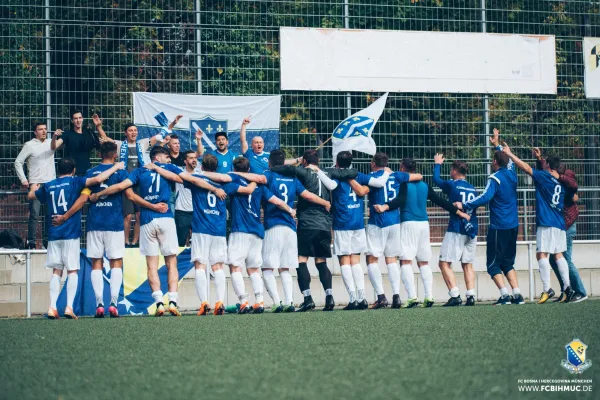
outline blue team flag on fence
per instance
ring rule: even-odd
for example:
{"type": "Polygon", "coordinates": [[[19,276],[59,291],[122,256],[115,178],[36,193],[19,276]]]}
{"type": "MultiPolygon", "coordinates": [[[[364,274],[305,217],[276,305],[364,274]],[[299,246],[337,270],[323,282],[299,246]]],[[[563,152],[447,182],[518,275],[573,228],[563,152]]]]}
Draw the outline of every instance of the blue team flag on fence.
{"type": "Polygon", "coordinates": [[[386,92],[384,95],[368,107],[354,114],[343,121],[336,127],[332,135],[333,159],[335,160],[338,153],[342,151],[358,151],[372,155],[376,153],[376,145],[372,137],[373,130],[385,106],[388,95],[386,92]]]}

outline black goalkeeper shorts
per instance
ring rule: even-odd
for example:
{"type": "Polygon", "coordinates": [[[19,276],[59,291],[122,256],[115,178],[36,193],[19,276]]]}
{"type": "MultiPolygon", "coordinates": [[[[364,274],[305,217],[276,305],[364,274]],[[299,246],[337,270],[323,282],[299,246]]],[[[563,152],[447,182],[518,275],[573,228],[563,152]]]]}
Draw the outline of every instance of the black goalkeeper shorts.
{"type": "Polygon", "coordinates": [[[298,253],[299,256],[319,258],[331,258],[331,244],[332,240],[331,231],[327,231],[308,229],[300,229],[297,231],[298,253]]]}

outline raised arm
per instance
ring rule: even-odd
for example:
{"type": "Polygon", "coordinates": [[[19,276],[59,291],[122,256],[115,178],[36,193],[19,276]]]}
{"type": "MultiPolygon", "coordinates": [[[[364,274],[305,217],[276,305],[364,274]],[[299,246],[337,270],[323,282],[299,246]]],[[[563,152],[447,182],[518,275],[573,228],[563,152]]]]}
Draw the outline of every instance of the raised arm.
{"type": "Polygon", "coordinates": [[[61,136],[63,132],[61,129],[57,129],[52,136],[51,145],[51,150],[56,150],[62,146],[64,141],[63,140],[63,139],[59,137],[61,136]]]}
{"type": "Polygon", "coordinates": [[[99,184],[108,179],[111,175],[117,171],[125,168],[124,162],[119,162],[114,164],[111,168],[92,178],[86,178],[86,187],[94,186],[99,184]]]}
{"type": "Polygon", "coordinates": [[[197,143],[197,148],[196,152],[199,157],[200,157],[204,154],[205,150],[204,146],[202,142],[203,131],[200,129],[198,129],[195,134],[195,139],[197,143]]]}
{"type": "Polygon", "coordinates": [[[525,172],[527,174],[531,176],[533,173],[533,171],[530,165],[520,159],[515,155],[514,155],[509,147],[506,143],[503,143],[503,149],[502,151],[506,153],[518,168],[525,172]]]}
{"type": "Polygon", "coordinates": [[[168,204],[164,203],[158,203],[154,204],[147,201],[140,196],[134,192],[132,188],[126,188],[125,193],[127,199],[141,207],[152,210],[156,212],[162,213],[166,213],[169,208],[168,204]]]}
{"type": "Polygon", "coordinates": [[[107,196],[120,192],[134,185],[130,179],[126,179],[121,182],[117,184],[109,186],[109,187],[99,192],[95,193],[90,196],[90,202],[96,202],[100,197],[107,196]]]}
{"type": "Polygon", "coordinates": [[[93,124],[94,124],[98,132],[99,136],[99,140],[102,142],[113,142],[115,141],[108,137],[103,128],[103,122],[101,118],[96,114],[95,113],[92,117],[93,124]]]}
{"type": "Polygon", "coordinates": [[[256,174],[252,173],[236,172],[235,171],[231,173],[233,173],[238,175],[250,182],[254,182],[260,184],[267,184],[267,177],[264,175],[256,174]]]}
{"type": "Polygon", "coordinates": [[[441,188],[444,193],[448,193],[451,189],[451,185],[450,182],[441,178],[441,166],[445,160],[443,154],[439,153],[434,156],[434,161],[433,180],[434,184],[441,188]]]}
{"type": "Polygon", "coordinates": [[[348,181],[352,189],[359,197],[363,197],[364,196],[370,192],[370,190],[369,186],[364,186],[360,184],[354,179],[348,181]]]}
{"type": "Polygon", "coordinates": [[[250,122],[250,115],[243,120],[242,125],[240,132],[240,140],[242,152],[242,154],[245,154],[248,150],[249,147],[248,144],[246,136],[246,127],[250,122]]]}
{"type": "Polygon", "coordinates": [[[307,190],[305,190],[299,195],[306,200],[316,204],[319,205],[323,206],[327,211],[329,211],[331,207],[331,205],[329,201],[324,200],[318,196],[312,193],[307,190]]]}
{"type": "Polygon", "coordinates": [[[183,175],[188,173],[183,171],[179,175],[165,169],[153,163],[144,164],[144,168],[157,172],[161,176],[170,181],[178,183],[183,183],[183,175]]]}
{"type": "Polygon", "coordinates": [[[183,116],[184,115],[177,115],[173,121],[169,124],[167,129],[170,131],[176,126],[179,121],[183,116]]]}
{"type": "Polygon", "coordinates": [[[62,215],[54,215],[52,218],[52,225],[57,226],[61,225],[65,222],[76,213],[81,210],[90,197],[90,190],[86,188],[83,190],[78,198],[68,211],[62,215]]]}
{"type": "Polygon", "coordinates": [[[291,207],[290,207],[284,202],[280,199],[275,196],[273,196],[267,201],[272,204],[273,204],[282,210],[289,213],[292,217],[296,217],[296,210],[291,207]]]}

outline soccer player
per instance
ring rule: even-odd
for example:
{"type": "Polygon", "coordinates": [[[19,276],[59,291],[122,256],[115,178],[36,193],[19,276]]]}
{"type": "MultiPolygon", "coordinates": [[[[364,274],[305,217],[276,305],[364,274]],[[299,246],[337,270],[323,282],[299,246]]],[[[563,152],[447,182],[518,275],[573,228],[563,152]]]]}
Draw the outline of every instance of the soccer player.
{"type": "MultiPolygon", "coordinates": [[[[430,185],[422,181],[418,181],[401,185],[398,195],[386,205],[374,205],[376,212],[384,212],[400,208],[400,235],[401,239],[400,246],[400,258],[403,271],[408,268],[412,269],[412,262],[416,257],[424,288],[424,296],[423,307],[430,307],[434,304],[433,293],[433,275],[429,263],[431,257],[430,232],[427,210],[427,200],[430,200],[451,213],[467,219],[470,218],[447,201],[438,196],[430,185]]],[[[414,278],[408,273],[402,277],[408,294],[407,308],[415,308],[418,304],[414,283],[414,278]]],[[[401,172],[413,174],[416,172],[416,162],[411,158],[404,158],[401,162],[401,172]]]]}
{"type": "Polygon", "coordinates": [[[65,214],[77,201],[79,208],[73,218],[69,218],[66,222],[60,225],[50,227],[46,267],[54,270],[49,286],[50,298],[50,306],[48,312],[48,318],[53,319],[59,318],[56,305],[60,289],[60,281],[64,269],[67,269],[67,306],[65,310],[65,317],[72,319],[78,319],[73,310],[73,306],[78,284],[78,278],[81,229],[81,208],[87,199],[90,192],[87,187],[99,184],[107,179],[115,172],[124,167],[123,162],[115,165],[93,178],[75,177],[75,161],[66,157],[57,162],[58,178],[49,182],[42,187],[37,184],[31,184],[31,190],[28,194],[28,200],[36,199],[47,205],[47,219],[50,220],[52,216],[65,214]],[[80,193],[84,196],[81,200],[80,193]]]}
{"type": "Polygon", "coordinates": [[[389,174],[382,188],[373,188],[368,194],[370,214],[366,231],[368,249],[367,253],[368,275],[377,295],[377,300],[371,308],[377,309],[387,307],[388,301],[384,293],[381,273],[377,260],[384,255],[387,266],[389,278],[393,293],[392,308],[400,308],[400,275],[406,286],[409,281],[414,287],[414,274],[410,265],[403,266],[401,274],[396,258],[401,254],[400,241],[400,212],[387,210],[379,213],[374,206],[385,204],[395,199],[398,195],[401,183],[412,181],[418,181],[422,179],[422,174],[411,174],[404,172],[392,172],[387,168],[389,156],[382,152],[377,152],[370,163],[372,171],[368,176],[378,178],[385,174],[389,174]]]}
{"type": "Polygon", "coordinates": [[[499,143],[499,130],[494,128],[494,134],[489,140],[496,149],[493,157],[492,168],[494,173],[489,176],[487,184],[483,192],[472,200],[468,200],[464,203],[456,201],[455,206],[468,212],[489,203],[490,223],[487,236],[486,263],[488,272],[500,292],[500,297],[494,305],[525,304],[519,288],[517,276],[514,266],[516,254],[516,246],[518,231],[517,176],[514,165],[506,153],[502,152],[499,143]],[[508,294],[502,274],[506,276],[513,292],[512,299],[508,294]]]}
{"type": "MultiPolygon", "coordinates": [[[[178,244],[181,248],[186,245],[189,236],[193,218],[193,208],[191,191],[184,186],[184,183],[176,183],[176,192],[175,211],[174,215],[176,228],[177,230],[178,244]]],[[[189,174],[201,174],[201,171],[198,167],[197,153],[195,151],[189,150],[184,152],[185,160],[185,171],[189,174]]]]}
{"type": "MultiPolygon", "coordinates": [[[[314,258],[315,265],[319,273],[320,280],[326,295],[324,311],[332,311],[335,305],[332,288],[332,276],[325,259],[331,258],[331,241],[332,215],[321,206],[299,197],[297,208],[298,212],[298,258],[299,266],[297,270],[299,288],[304,296],[304,300],[298,311],[303,312],[315,309],[315,304],[312,298],[310,286],[311,278],[307,263],[310,257],[314,258]]],[[[296,177],[303,186],[310,192],[327,201],[331,200],[330,190],[326,190],[317,175],[319,159],[317,151],[311,149],[306,150],[302,158],[302,165],[297,167],[289,165],[271,167],[271,171],[286,176],[296,177]]],[[[343,180],[356,177],[358,172],[354,170],[327,169],[332,176],[343,180]]]]}
{"type": "MultiPolygon", "coordinates": [[[[178,282],[177,257],[178,247],[176,229],[172,213],[169,209],[166,213],[161,213],[149,208],[141,207],[141,222],[140,253],[146,257],[148,272],[148,279],[156,305],[155,316],[163,316],[165,311],[158,273],[159,250],[164,257],[168,272],[168,294],[169,304],[168,311],[175,316],[181,316],[177,306],[177,294],[178,282]]],[[[169,151],[163,147],[155,146],[150,153],[150,158],[153,163],[146,164],[144,168],[139,168],[132,172],[127,179],[100,192],[93,195],[90,200],[94,202],[100,197],[116,193],[126,189],[139,183],[140,196],[151,204],[168,203],[171,191],[169,181],[180,182],[178,175],[186,173],[170,163],[169,151]],[[150,170],[155,165],[173,173],[174,178],[170,180],[165,178],[158,173],[150,170]]],[[[222,195],[222,191],[202,181],[204,186],[218,195],[222,195]]]]}
{"type": "MultiPolygon", "coordinates": [[[[203,133],[202,129],[196,132],[196,138],[198,145],[198,156],[203,156],[203,154],[211,154],[217,157],[218,163],[217,173],[222,173],[224,174],[233,171],[233,162],[239,155],[238,153],[231,151],[228,147],[229,143],[228,138],[228,133],[225,131],[217,132],[215,135],[215,143],[217,148],[216,150],[208,149],[206,151],[201,140],[203,133]]],[[[250,122],[249,118],[245,118],[242,123],[242,129],[245,133],[246,125],[250,122]]]]}
{"type": "MultiPolygon", "coordinates": [[[[475,274],[473,267],[476,249],[478,225],[476,210],[471,210],[469,222],[451,213],[447,229],[441,247],[439,259],[439,267],[449,291],[450,299],[443,306],[460,306],[462,302],[454,273],[451,266],[453,262],[460,262],[463,270],[466,288],[466,306],[475,306],[475,274]]],[[[477,195],[477,191],[466,179],[468,167],[466,162],[457,160],[452,163],[450,174],[452,179],[448,180],[441,179],[441,166],[444,161],[443,154],[435,154],[434,161],[433,181],[447,195],[450,202],[464,202],[474,199],[477,195]]]]}
{"type": "MultiPolygon", "coordinates": [[[[295,221],[289,212],[285,211],[273,204],[267,203],[265,209],[264,217],[265,235],[262,252],[263,262],[263,275],[267,289],[274,303],[272,308],[272,312],[292,312],[296,310],[293,304],[293,286],[290,268],[298,269],[298,253],[296,229],[295,221]],[[273,273],[274,268],[279,268],[285,298],[284,303],[280,301],[276,283],[273,273]]],[[[287,177],[271,171],[265,171],[263,177],[252,174],[236,173],[250,181],[266,184],[269,190],[291,208],[297,196],[322,206],[329,212],[330,206],[329,202],[306,190],[296,177],[287,177]]],[[[283,150],[274,150],[269,157],[269,167],[284,165],[285,157],[283,150]]]]}
{"type": "MultiPolygon", "coordinates": [[[[238,192],[231,197],[232,211],[231,233],[229,237],[228,250],[228,260],[233,288],[240,302],[240,308],[238,312],[242,314],[250,312],[262,313],[264,309],[263,291],[264,286],[259,270],[263,264],[261,251],[263,246],[264,228],[260,218],[261,204],[267,202],[276,206],[288,213],[294,218],[297,211],[271,193],[265,185],[259,185],[251,195],[238,192]],[[247,294],[242,276],[242,267],[245,264],[254,291],[255,301],[254,307],[249,307],[247,294]]],[[[248,186],[250,183],[240,175],[234,174],[223,175],[210,173],[205,171],[204,174],[213,181],[228,182],[232,181],[241,186],[248,186]]],[[[234,172],[249,173],[249,161],[244,157],[238,157],[233,161],[234,167],[234,172]]]]}
{"type": "Polygon", "coordinates": [[[505,142],[502,149],[511,159],[517,167],[532,177],[536,190],[536,255],[538,262],[540,277],[543,284],[543,291],[537,304],[543,304],[555,294],[550,285],[550,268],[549,255],[553,255],[557,265],[563,286],[562,288],[566,303],[576,294],[570,285],[569,266],[562,253],[566,251],[566,236],[565,223],[563,214],[565,191],[562,185],[558,180],[559,176],[558,171],[560,164],[560,158],[552,155],[547,157],[543,170],[534,169],[514,154],[505,142]]]}

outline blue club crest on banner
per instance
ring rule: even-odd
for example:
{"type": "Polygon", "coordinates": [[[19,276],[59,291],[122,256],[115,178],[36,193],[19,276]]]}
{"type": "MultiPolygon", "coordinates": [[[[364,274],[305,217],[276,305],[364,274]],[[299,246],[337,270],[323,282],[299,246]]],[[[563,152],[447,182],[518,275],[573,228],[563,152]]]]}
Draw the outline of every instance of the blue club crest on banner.
{"type": "Polygon", "coordinates": [[[202,118],[190,118],[190,132],[191,138],[190,143],[194,143],[194,139],[195,132],[200,128],[204,133],[203,137],[204,145],[209,147],[213,150],[217,149],[214,143],[216,134],[220,132],[228,132],[228,120],[217,119],[209,115],[202,118]]]}
{"type": "Polygon", "coordinates": [[[369,133],[375,122],[373,119],[366,116],[354,116],[348,118],[340,123],[334,130],[333,137],[340,139],[343,139],[351,137],[363,136],[367,137],[369,133]]]}

